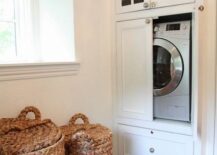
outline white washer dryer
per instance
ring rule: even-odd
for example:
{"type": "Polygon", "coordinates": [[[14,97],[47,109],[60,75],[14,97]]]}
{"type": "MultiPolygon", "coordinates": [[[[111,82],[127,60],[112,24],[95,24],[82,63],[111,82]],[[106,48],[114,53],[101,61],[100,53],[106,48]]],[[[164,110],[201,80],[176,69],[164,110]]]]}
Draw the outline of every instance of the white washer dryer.
{"type": "Polygon", "coordinates": [[[154,35],[153,58],[153,71],[154,91],[154,117],[157,118],[169,119],[174,120],[185,121],[189,122],[191,114],[191,86],[191,73],[190,75],[191,67],[191,42],[191,21],[182,21],[178,22],[160,23],[154,26],[154,35]]]}

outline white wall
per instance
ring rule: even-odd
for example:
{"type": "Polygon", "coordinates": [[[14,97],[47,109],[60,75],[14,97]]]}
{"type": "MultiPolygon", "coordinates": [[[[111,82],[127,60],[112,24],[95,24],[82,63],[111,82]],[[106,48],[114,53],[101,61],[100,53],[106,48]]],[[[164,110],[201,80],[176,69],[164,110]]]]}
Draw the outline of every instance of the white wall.
{"type": "Polygon", "coordinates": [[[60,125],[66,123],[73,113],[82,112],[88,115],[92,122],[96,122],[101,123],[110,127],[112,126],[111,80],[111,42],[110,38],[111,30],[110,32],[111,25],[110,16],[110,1],[106,0],[75,0],[76,34],[77,41],[76,43],[77,47],[76,49],[79,55],[81,62],[81,68],[78,74],[73,76],[23,80],[13,81],[8,81],[0,82],[0,117],[15,117],[22,108],[28,105],[33,105],[39,108],[43,114],[43,118],[50,118],[58,124],[60,125]]]}

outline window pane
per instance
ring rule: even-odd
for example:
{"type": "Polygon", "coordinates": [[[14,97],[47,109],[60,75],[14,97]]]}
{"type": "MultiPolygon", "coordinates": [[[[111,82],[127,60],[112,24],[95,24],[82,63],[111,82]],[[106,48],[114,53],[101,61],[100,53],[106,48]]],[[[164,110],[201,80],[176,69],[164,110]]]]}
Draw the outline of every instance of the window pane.
{"type": "Polygon", "coordinates": [[[14,17],[14,0],[0,0],[0,19],[12,20],[14,17]]]}
{"type": "Polygon", "coordinates": [[[10,57],[16,55],[16,51],[15,38],[15,32],[14,23],[2,22],[0,22],[0,58],[1,56],[0,60],[1,58],[10,57]]]}
{"type": "Polygon", "coordinates": [[[73,1],[71,0],[40,0],[39,6],[40,10],[40,18],[39,16],[40,22],[40,33],[41,53],[42,61],[49,62],[63,62],[70,61],[70,62],[75,60],[74,51],[74,26],[73,5],[73,1]]]}

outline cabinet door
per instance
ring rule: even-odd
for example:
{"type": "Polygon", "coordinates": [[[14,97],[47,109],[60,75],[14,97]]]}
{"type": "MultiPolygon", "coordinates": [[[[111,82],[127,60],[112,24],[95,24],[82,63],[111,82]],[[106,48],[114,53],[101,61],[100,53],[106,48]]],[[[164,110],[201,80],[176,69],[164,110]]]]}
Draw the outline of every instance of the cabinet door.
{"type": "Polygon", "coordinates": [[[152,68],[152,47],[153,43],[152,26],[152,19],[139,19],[141,20],[136,20],[120,22],[117,25],[117,75],[118,91],[119,115],[126,118],[130,118],[146,120],[153,120],[153,84],[152,75],[153,77],[152,68]]]}
{"type": "Polygon", "coordinates": [[[186,4],[195,2],[195,0],[116,0],[116,3],[117,13],[122,13],[135,11],[151,9],[158,7],[163,7],[175,5],[186,4]]]}
{"type": "Polygon", "coordinates": [[[127,126],[121,125],[119,125],[119,155],[193,155],[193,138],[189,136],[187,136],[175,134],[164,132],[156,131],[148,129],[145,129],[127,126]]]}

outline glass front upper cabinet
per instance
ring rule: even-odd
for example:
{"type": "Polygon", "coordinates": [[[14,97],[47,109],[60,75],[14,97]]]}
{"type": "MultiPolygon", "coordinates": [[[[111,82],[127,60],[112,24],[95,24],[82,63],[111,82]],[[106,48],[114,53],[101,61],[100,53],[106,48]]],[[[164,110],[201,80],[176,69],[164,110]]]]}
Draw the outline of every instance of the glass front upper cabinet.
{"type": "Polygon", "coordinates": [[[126,6],[131,5],[131,0],[122,0],[122,6],[126,6]]]}
{"type": "Polygon", "coordinates": [[[156,8],[171,6],[179,5],[184,4],[193,3],[196,1],[194,0],[116,0],[117,9],[117,13],[124,13],[136,11],[151,9],[156,8]]]}

